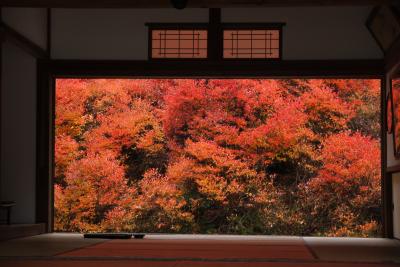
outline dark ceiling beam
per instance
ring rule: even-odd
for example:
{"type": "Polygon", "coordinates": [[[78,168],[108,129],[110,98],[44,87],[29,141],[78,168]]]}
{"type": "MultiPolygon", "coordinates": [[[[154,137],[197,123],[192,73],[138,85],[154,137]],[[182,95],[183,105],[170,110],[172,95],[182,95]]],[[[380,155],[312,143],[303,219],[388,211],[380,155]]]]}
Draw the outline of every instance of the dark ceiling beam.
{"type": "MultiPolygon", "coordinates": [[[[398,4],[398,0],[189,0],[187,7],[221,8],[222,7],[257,7],[264,6],[268,7],[277,6],[354,6],[377,5],[393,5],[398,4]]],[[[0,6],[7,7],[35,7],[58,8],[163,8],[172,7],[169,0],[0,0],[0,6]]]]}
{"type": "Polygon", "coordinates": [[[293,60],[271,61],[217,61],[206,61],[202,62],[198,60],[164,61],[123,61],[107,60],[103,61],[89,60],[47,60],[43,62],[42,67],[49,70],[51,74],[60,77],[83,77],[87,78],[106,77],[155,77],[159,78],[164,77],[228,77],[241,78],[246,77],[291,78],[296,77],[319,78],[323,77],[350,78],[358,77],[369,78],[383,77],[385,73],[383,60],[293,60]]]}
{"type": "Polygon", "coordinates": [[[36,58],[48,58],[48,53],[43,49],[24,36],[3,22],[0,22],[0,38],[2,42],[9,42],[19,47],[31,55],[36,58]]]}

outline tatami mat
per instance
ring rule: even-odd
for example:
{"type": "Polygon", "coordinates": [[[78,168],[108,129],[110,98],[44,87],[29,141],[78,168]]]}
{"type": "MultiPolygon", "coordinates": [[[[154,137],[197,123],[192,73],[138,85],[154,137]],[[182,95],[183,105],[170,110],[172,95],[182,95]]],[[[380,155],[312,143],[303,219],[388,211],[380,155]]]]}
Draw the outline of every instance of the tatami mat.
{"type": "Polygon", "coordinates": [[[198,240],[194,239],[188,240],[167,240],[155,239],[148,239],[138,240],[134,239],[128,240],[114,240],[91,246],[58,255],[65,257],[65,256],[94,257],[98,256],[142,258],[150,258],[173,259],[183,258],[208,259],[305,259],[314,259],[313,255],[305,245],[304,241],[298,238],[294,238],[291,240],[280,239],[260,240],[198,240]]]}
{"type": "Polygon", "coordinates": [[[373,238],[334,238],[312,237],[305,237],[304,239],[306,243],[312,250],[318,259],[326,261],[346,261],[357,262],[361,261],[370,262],[395,262],[400,263],[400,241],[395,239],[373,238]]]}
{"type": "Polygon", "coordinates": [[[380,264],[376,263],[372,264],[364,263],[342,263],[320,262],[204,262],[182,261],[178,262],[174,261],[143,261],[125,260],[103,261],[98,261],[94,260],[90,261],[73,261],[63,260],[61,261],[4,261],[0,262],[2,267],[81,267],[190,267],[265,267],[393,267],[397,265],[389,264],[380,264]]]}
{"type": "Polygon", "coordinates": [[[146,235],[145,239],[115,240],[93,239],[85,239],[79,234],[44,234],[43,235],[0,242],[0,267],[12,267],[47,267],[51,266],[68,267],[123,267],[127,266],[148,267],[182,267],[186,266],[197,267],[245,267],[249,266],[262,267],[357,267],[400,266],[400,241],[391,239],[375,238],[370,239],[356,238],[330,238],[267,236],[233,236],[211,235],[146,235]]]}
{"type": "Polygon", "coordinates": [[[55,233],[51,234],[46,234],[23,238],[16,239],[5,241],[0,242],[0,257],[12,257],[19,256],[23,257],[32,256],[53,256],[57,254],[76,249],[100,243],[106,241],[101,239],[84,239],[81,234],[72,234],[55,233]]]}

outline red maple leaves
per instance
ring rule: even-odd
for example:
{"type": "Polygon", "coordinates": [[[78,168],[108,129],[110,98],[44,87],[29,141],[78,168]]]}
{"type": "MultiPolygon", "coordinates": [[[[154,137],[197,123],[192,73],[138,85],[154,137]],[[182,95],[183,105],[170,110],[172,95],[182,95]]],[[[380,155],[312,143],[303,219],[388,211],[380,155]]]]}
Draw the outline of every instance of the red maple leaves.
{"type": "Polygon", "coordinates": [[[206,233],[328,235],[376,235],[379,227],[380,187],[379,111],[379,82],[374,80],[338,80],[180,79],[109,80],[105,79],[82,80],[74,79],[57,79],[56,114],[55,228],[61,231],[129,231],[206,233]]]}

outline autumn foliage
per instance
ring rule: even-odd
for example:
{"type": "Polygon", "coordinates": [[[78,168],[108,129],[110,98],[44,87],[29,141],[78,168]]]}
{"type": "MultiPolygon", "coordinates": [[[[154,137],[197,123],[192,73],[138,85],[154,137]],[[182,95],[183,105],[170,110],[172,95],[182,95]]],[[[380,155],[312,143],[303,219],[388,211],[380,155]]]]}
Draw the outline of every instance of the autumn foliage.
{"type": "Polygon", "coordinates": [[[147,232],[304,235],[355,236],[378,236],[380,232],[380,124],[379,119],[380,85],[378,80],[336,80],[209,79],[59,79],[56,86],[55,183],[55,228],[59,231],[124,231],[147,232]]]}
{"type": "Polygon", "coordinates": [[[394,138],[394,143],[395,153],[397,156],[400,155],[400,125],[399,121],[400,117],[400,107],[399,103],[400,99],[400,79],[392,79],[391,86],[391,90],[390,90],[392,101],[388,101],[388,109],[391,108],[388,112],[388,125],[389,129],[393,132],[394,138]]]}

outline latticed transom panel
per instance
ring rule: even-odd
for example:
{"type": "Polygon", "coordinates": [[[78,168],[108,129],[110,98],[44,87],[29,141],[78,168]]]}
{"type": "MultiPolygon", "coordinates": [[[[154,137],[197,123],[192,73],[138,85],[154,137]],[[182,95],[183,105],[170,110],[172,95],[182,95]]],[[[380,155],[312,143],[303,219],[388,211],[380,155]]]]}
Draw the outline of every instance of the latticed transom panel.
{"type": "Polygon", "coordinates": [[[261,29],[254,30],[230,29],[228,30],[224,30],[223,35],[223,57],[227,59],[234,58],[250,58],[273,59],[280,59],[280,30],[259,30],[261,29]]]}
{"type": "Polygon", "coordinates": [[[207,30],[190,29],[176,30],[162,29],[158,30],[154,29],[156,30],[152,30],[152,34],[151,57],[154,58],[207,58],[207,30]]]}

